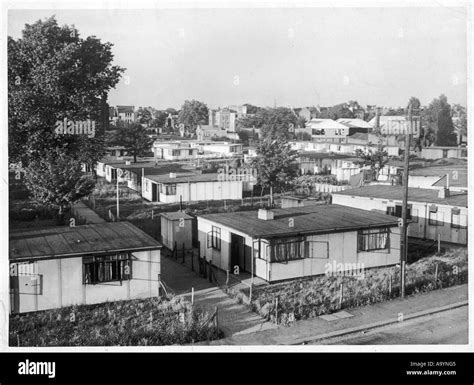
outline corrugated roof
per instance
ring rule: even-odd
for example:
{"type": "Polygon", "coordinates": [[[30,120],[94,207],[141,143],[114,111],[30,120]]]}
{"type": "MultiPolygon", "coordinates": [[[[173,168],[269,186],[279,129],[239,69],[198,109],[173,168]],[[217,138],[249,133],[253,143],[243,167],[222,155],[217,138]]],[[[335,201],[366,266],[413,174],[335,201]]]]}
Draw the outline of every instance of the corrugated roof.
{"type": "MultiPolygon", "coordinates": [[[[445,198],[438,198],[438,190],[434,189],[410,188],[408,190],[408,201],[415,202],[441,204],[454,206],[467,207],[467,194],[463,193],[457,193],[451,192],[449,197],[445,198]]],[[[371,185],[332,193],[334,195],[344,195],[366,197],[370,197],[379,199],[394,200],[402,200],[403,192],[403,186],[377,185],[371,185]]]]}
{"type": "Polygon", "coordinates": [[[111,223],[94,224],[71,227],[56,227],[39,229],[15,231],[10,233],[9,252],[10,260],[46,259],[114,252],[123,251],[151,250],[161,248],[160,243],[128,222],[115,222],[111,223]]]}
{"type": "Polygon", "coordinates": [[[257,211],[249,211],[226,213],[222,213],[203,215],[199,217],[231,228],[254,237],[261,237],[268,238],[282,236],[290,236],[298,234],[310,234],[327,233],[341,231],[351,231],[364,228],[387,226],[393,226],[397,225],[397,218],[383,214],[337,205],[317,205],[282,209],[273,209],[274,215],[274,220],[266,220],[258,219],[257,215],[257,211]],[[293,217],[293,227],[289,226],[289,219],[293,217]]]}

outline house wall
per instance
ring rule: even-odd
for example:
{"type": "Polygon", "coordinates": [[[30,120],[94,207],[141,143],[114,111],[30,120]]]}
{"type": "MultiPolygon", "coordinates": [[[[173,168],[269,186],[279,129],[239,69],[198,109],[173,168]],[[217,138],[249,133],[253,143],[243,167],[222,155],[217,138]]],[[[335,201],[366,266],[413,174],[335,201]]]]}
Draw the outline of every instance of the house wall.
{"type": "MultiPolygon", "coordinates": [[[[242,199],[243,187],[243,181],[210,181],[208,182],[177,182],[176,187],[176,195],[166,195],[163,193],[159,193],[159,201],[163,203],[179,203],[181,197],[183,202],[205,200],[242,199]]],[[[142,186],[142,197],[152,202],[152,184],[158,184],[157,182],[149,180],[145,177],[142,186]],[[147,180],[148,182],[148,192],[147,189],[147,180]]]]}
{"type": "MultiPolygon", "coordinates": [[[[408,235],[411,237],[426,239],[437,240],[439,233],[441,241],[446,242],[463,244],[467,244],[467,228],[456,228],[452,227],[452,210],[455,206],[445,205],[433,205],[429,203],[417,202],[408,201],[412,206],[412,216],[418,217],[417,222],[410,223],[408,229],[408,235]],[[429,224],[429,210],[430,206],[436,206],[439,214],[439,220],[443,224],[438,226],[429,224]]],[[[332,197],[332,203],[366,210],[377,210],[382,212],[386,212],[388,207],[402,204],[402,200],[397,200],[379,199],[375,198],[333,194],[332,197]]],[[[461,215],[467,227],[467,221],[468,209],[465,207],[459,207],[461,215]]]]}
{"type": "MultiPolygon", "coordinates": [[[[231,234],[233,233],[244,237],[245,243],[250,249],[255,257],[253,271],[255,275],[269,282],[325,274],[326,270],[326,264],[341,263],[360,263],[365,268],[397,264],[400,259],[399,249],[400,239],[399,227],[391,227],[390,245],[389,249],[370,252],[357,252],[357,231],[334,233],[320,235],[306,236],[305,241],[313,242],[314,254],[322,257],[309,258],[281,263],[269,263],[269,241],[262,239],[260,243],[260,258],[258,254],[259,242],[250,236],[217,223],[198,217],[198,237],[200,244],[200,254],[220,269],[233,271],[231,264],[231,234]],[[221,229],[221,250],[216,250],[212,248],[207,248],[207,234],[211,232],[213,225],[221,229]]],[[[251,272],[251,266],[248,262],[246,270],[251,272]]]]}
{"type": "Polygon", "coordinates": [[[174,243],[176,242],[179,249],[181,249],[184,242],[185,249],[192,248],[192,218],[183,218],[182,227],[179,220],[171,220],[161,215],[161,228],[162,244],[166,247],[171,250],[174,248],[174,243]]]}
{"type": "Polygon", "coordinates": [[[12,303],[16,313],[20,313],[58,308],[74,305],[95,304],[110,301],[126,300],[152,297],[158,295],[158,274],[160,274],[160,250],[132,252],[132,279],[120,282],[113,282],[98,284],[83,284],[83,257],[52,259],[33,262],[31,268],[34,273],[31,277],[25,277],[27,283],[36,285],[33,289],[24,286],[12,293],[12,303]],[[37,281],[30,280],[35,276],[39,277],[37,281]],[[42,286],[36,283],[42,281],[42,286]]]}
{"type": "Polygon", "coordinates": [[[408,187],[413,188],[438,189],[440,188],[434,187],[433,188],[433,184],[440,180],[442,178],[439,176],[421,176],[409,175],[408,186],[408,187]]]}

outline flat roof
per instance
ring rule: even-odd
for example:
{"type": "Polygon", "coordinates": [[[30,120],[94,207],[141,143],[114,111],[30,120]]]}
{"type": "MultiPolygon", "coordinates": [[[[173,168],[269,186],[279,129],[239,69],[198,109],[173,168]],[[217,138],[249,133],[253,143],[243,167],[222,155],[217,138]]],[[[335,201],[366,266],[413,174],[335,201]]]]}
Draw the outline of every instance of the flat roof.
{"type": "Polygon", "coordinates": [[[153,238],[127,221],[122,222],[110,222],[72,227],[63,226],[39,229],[12,231],[9,238],[9,257],[11,261],[19,261],[35,259],[49,259],[96,254],[104,254],[122,251],[134,251],[153,250],[161,248],[161,244],[153,238]]]}
{"type": "Polygon", "coordinates": [[[366,228],[398,225],[398,218],[384,214],[338,205],[316,205],[281,209],[272,209],[274,216],[274,220],[266,220],[258,219],[257,211],[248,211],[202,215],[198,217],[226,226],[254,237],[272,238],[276,237],[293,236],[299,234],[312,234],[351,231],[366,228]],[[294,218],[293,227],[289,226],[289,218],[294,218]]]}
{"type": "Polygon", "coordinates": [[[350,154],[346,154],[327,152],[305,151],[301,151],[303,152],[299,152],[299,158],[323,159],[361,159],[350,154]]]}
{"type": "Polygon", "coordinates": [[[166,184],[184,183],[191,182],[207,182],[218,181],[218,173],[205,173],[201,174],[193,173],[187,173],[185,174],[177,174],[175,178],[170,178],[169,174],[165,175],[146,175],[145,177],[150,180],[156,182],[166,184]]]}
{"type": "Polygon", "coordinates": [[[193,217],[189,215],[182,211],[179,211],[175,212],[164,212],[160,214],[162,216],[170,220],[177,220],[182,218],[185,219],[193,219],[193,217]]]}
{"type": "Polygon", "coordinates": [[[449,185],[455,187],[467,187],[468,183],[468,174],[467,165],[454,165],[449,165],[439,166],[437,165],[420,168],[410,169],[410,176],[437,176],[441,179],[432,185],[434,186],[442,186],[446,187],[447,183],[447,179],[446,175],[449,174],[449,185]]]}
{"type": "MultiPolygon", "coordinates": [[[[438,197],[439,190],[435,189],[409,188],[408,191],[408,202],[417,202],[439,204],[454,206],[467,207],[467,194],[451,192],[449,197],[443,198],[438,197]]],[[[403,186],[377,185],[371,185],[332,193],[334,195],[344,195],[364,197],[391,200],[402,200],[403,192],[403,186]]]]}

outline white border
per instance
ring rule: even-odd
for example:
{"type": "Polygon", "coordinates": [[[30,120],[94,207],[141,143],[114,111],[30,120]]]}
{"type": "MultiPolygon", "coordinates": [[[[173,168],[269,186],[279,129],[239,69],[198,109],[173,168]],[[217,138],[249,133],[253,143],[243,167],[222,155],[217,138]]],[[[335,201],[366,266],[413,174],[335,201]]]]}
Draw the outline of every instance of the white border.
{"type": "MultiPolygon", "coordinates": [[[[325,1],[300,1],[290,2],[281,0],[265,1],[194,1],[179,2],[142,0],[130,1],[97,1],[57,0],[55,1],[2,1],[1,6],[1,28],[2,32],[0,40],[1,49],[0,70],[1,101],[0,108],[1,129],[0,151],[3,167],[0,182],[0,192],[1,202],[8,202],[8,174],[7,170],[8,158],[7,144],[8,140],[7,97],[7,54],[8,10],[14,9],[172,9],[213,8],[284,8],[307,7],[397,7],[428,7],[453,6],[466,7],[468,12],[467,24],[467,82],[468,96],[467,100],[469,136],[471,136],[474,120],[472,87],[473,83],[473,68],[472,47],[474,42],[473,35],[474,30],[472,25],[474,4],[469,1],[447,1],[423,0],[414,2],[404,1],[361,1],[353,2],[341,0],[325,1]]],[[[2,204],[0,208],[3,230],[0,234],[1,251],[0,256],[0,351],[9,352],[178,352],[448,352],[466,352],[473,351],[474,330],[469,326],[469,345],[463,345],[350,345],[326,346],[322,345],[304,346],[175,346],[153,347],[80,347],[28,348],[8,347],[8,329],[3,322],[1,303],[5,304],[7,310],[9,299],[8,244],[8,205],[2,204]]],[[[473,294],[473,263],[469,262],[469,298],[473,294]]],[[[473,169],[474,156],[472,148],[468,150],[468,163],[469,171],[473,169]]],[[[469,221],[468,238],[473,239],[473,221],[469,221]]],[[[474,191],[474,181],[469,177],[469,192],[474,191]]],[[[473,308],[469,305],[469,320],[473,320],[473,308]]],[[[469,198],[469,213],[474,219],[472,206],[469,198]]],[[[8,323],[8,309],[5,321],[8,323]]],[[[469,248],[469,255],[473,254],[469,248]]]]}

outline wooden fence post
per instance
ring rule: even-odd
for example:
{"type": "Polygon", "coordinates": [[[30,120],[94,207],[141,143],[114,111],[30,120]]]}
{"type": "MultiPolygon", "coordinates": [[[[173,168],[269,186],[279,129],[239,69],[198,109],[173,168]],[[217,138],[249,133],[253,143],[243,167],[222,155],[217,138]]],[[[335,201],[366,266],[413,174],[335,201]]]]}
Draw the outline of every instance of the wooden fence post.
{"type": "Polygon", "coordinates": [[[209,282],[213,283],[212,282],[212,270],[211,272],[212,266],[211,261],[208,261],[208,265],[209,273],[208,271],[209,278],[209,282]]]}
{"type": "Polygon", "coordinates": [[[161,274],[158,274],[158,297],[161,297],[161,274]]]}
{"type": "Polygon", "coordinates": [[[341,283],[340,290],[339,306],[339,309],[342,309],[343,297],[343,283],[341,283]]]}
{"type": "Polygon", "coordinates": [[[389,296],[391,296],[392,292],[392,275],[390,272],[389,277],[389,296]]]}
{"type": "Polygon", "coordinates": [[[194,305],[194,287],[192,287],[191,296],[191,304],[194,305]]]}
{"type": "Polygon", "coordinates": [[[278,326],[278,309],[279,299],[277,295],[275,302],[275,322],[278,326]]]}
{"type": "Polygon", "coordinates": [[[185,262],[185,244],[183,241],[182,246],[182,264],[186,263],[185,262]]]}
{"type": "Polygon", "coordinates": [[[191,252],[191,270],[194,271],[194,261],[193,263],[194,257],[194,250],[192,247],[191,252]]]}
{"type": "Polygon", "coordinates": [[[435,281],[437,285],[438,277],[438,263],[436,263],[435,268],[435,281]]]}
{"type": "Polygon", "coordinates": [[[175,250],[174,254],[175,254],[174,256],[177,261],[178,256],[178,254],[177,256],[178,252],[177,241],[175,241],[174,244],[174,252],[175,250]]]}

